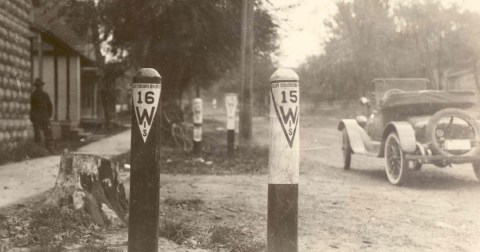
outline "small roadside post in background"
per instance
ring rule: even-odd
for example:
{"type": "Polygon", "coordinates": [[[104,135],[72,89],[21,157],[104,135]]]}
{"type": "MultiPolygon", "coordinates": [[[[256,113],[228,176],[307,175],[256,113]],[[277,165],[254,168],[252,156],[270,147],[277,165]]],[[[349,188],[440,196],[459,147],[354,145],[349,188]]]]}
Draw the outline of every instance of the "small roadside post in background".
{"type": "Polygon", "coordinates": [[[160,178],[159,163],[160,129],[160,112],[161,77],[155,69],[151,68],[141,68],[133,78],[132,93],[133,107],[131,137],[131,160],[130,183],[130,197],[128,239],[128,252],[158,251],[159,199],[160,178]]]}
{"type": "Polygon", "coordinates": [[[225,102],[227,114],[227,121],[226,125],[227,131],[227,152],[229,157],[233,157],[235,152],[235,124],[236,110],[238,102],[238,97],[236,93],[226,93],[225,96],[225,102]]]}
{"type": "Polygon", "coordinates": [[[300,101],[299,82],[298,76],[293,70],[286,68],[280,68],[270,78],[271,91],[270,100],[270,125],[271,135],[269,153],[268,210],[267,227],[267,252],[294,252],[298,251],[298,193],[299,171],[299,118],[300,110],[299,105],[300,101]]]}
{"type": "Polygon", "coordinates": [[[218,99],[214,98],[212,100],[212,106],[215,111],[217,108],[217,100],[218,99]]]}
{"type": "Polygon", "coordinates": [[[193,107],[192,105],[193,115],[193,122],[194,126],[193,131],[193,155],[196,157],[201,157],[202,153],[202,134],[203,112],[203,108],[202,99],[200,98],[195,98],[193,101],[193,107]]]}

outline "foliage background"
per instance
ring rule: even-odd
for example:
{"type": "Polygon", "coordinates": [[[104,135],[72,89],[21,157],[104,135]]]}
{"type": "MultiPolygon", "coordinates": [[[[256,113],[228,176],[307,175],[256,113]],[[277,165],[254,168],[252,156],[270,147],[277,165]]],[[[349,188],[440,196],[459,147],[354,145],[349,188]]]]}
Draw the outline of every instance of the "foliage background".
{"type": "MultiPolygon", "coordinates": [[[[478,59],[480,51],[480,44],[476,43],[480,38],[480,16],[476,13],[461,9],[456,5],[447,6],[438,0],[433,0],[402,2],[395,5],[389,0],[356,0],[352,1],[339,1],[337,5],[338,11],[332,19],[323,22],[329,29],[332,37],[327,41],[324,55],[310,57],[298,70],[304,85],[309,92],[305,94],[307,96],[331,100],[359,97],[369,90],[370,81],[375,78],[386,77],[418,77],[431,79],[431,88],[440,89],[445,87],[444,77],[446,71],[453,69],[472,69],[474,73],[478,73],[478,59]]],[[[475,84],[480,88],[477,75],[475,84]]]]}

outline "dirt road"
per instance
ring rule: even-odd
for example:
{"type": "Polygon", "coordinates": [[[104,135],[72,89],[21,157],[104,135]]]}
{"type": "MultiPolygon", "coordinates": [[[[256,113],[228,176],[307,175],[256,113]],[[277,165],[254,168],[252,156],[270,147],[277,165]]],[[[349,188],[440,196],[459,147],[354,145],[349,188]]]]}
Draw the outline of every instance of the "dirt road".
{"type": "Polygon", "coordinates": [[[433,166],[427,166],[414,174],[409,182],[403,187],[392,186],[387,181],[383,168],[383,159],[358,156],[354,156],[351,171],[345,171],[341,168],[340,135],[335,129],[336,120],[330,119],[308,118],[304,120],[302,136],[302,146],[314,149],[303,151],[301,195],[300,240],[306,251],[312,251],[322,248],[337,247],[343,250],[356,250],[360,248],[369,248],[382,251],[410,251],[414,250],[451,251],[478,251],[480,247],[479,235],[480,227],[479,203],[480,187],[476,181],[471,166],[458,166],[451,168],[440,169],[433,166]]]}
{"type": "MultiPolygon", "coordinates": [[[[384,251],[480,251],[480,185],[476,182],[471,166],[459,166],[444,169],[428,166],[416,172],[404,187],[390,186],[385,176],[382,159],[354,156],[351,171],[342,170],[342,158],[340,150],[341,136],[336,130],[337,118],[323,116],[309,117],[302,116],[301,121],[301,157],[299,213],[299,251],[355,251],[359,250],[384,251]]],[[[214,176],[162,175],[161,197],[202,198],[215,214],[227,216],[220,221],[250,226],[264,240],[266,233],[267,175],[214,176]]],[[[257,140],[265,143],[268,136],[266,129],[267,120],[263,118],[257,122],[257,140]]]]}

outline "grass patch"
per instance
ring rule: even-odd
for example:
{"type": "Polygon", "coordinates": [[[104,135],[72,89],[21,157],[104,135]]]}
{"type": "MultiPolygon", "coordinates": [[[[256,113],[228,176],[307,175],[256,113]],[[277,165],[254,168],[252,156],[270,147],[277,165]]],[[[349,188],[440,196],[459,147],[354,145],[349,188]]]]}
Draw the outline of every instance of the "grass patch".
{"type": "MultiPolygon", "coordinates": [[[[253,146],[243,147],[237,150],[234,157],[228,157],[226,143],[226,131],[222,130],[215,130],[224,124],[213,120],[204,120],[204,131],[202,144],[203,146],[203,153],[202,157],[204,162],[194,160],[193,155],[176,148],[173,143],[164,143],[160,149],[160,167],[161,173],[172,174],[196,174],[219,175],[246,174],[266,174],[268,165],[268,146],[253,146]]],[[[130,151],[121,155],[114,157],[111,161],[115,163],[119,163],[122,170],[124,164],[130,164],[130,151]]]]}
{"type": "Polygon", "coordinates": [[[48,155],[48,151],[42,146],[38,145],[32,141],[26,141],[18,144],[16,147],[8,149],[9,148],[0,148],[0,165],[10,162],[16,162],[32,158],[42,157],[48,155]]]}
{"type": "Polygon", "coordinates": [[[161,152],[160,168],[162,173],[181,174],[213,174],[220,175],[243,174],[264,174],[267,172],[268,158],[268,149],[264,147],[253,146],[239,150],[234,157],[229,158],[224,150],[219,150],[223,147],[216,146],[217,150],[210,152],[204,152],[203,156],[204,162],[200,162],[193,159],[192,155],[169,148],[164,148],[161,152]]]}
{"type": "Polygon", "coordinates": [[[195,199],[177,199],[170,197],[164,200],[165,204],[176,207],[177,208],[189,210],[195,210],[197,211],[201,209],[201,207],[206,203],[202,200],[197,198],[195,199]]]}
{"type": "Polygon", "coordinates": [[[31,140],[26,140],[28,141],[21,142],[13,148],[4,148],[0,149],[0,165],[11,162],[17,162],[30,159],[35,158],[43,157],[51,155],[60,155],[64,149],[74,150],[90,142],[69,141],[65,140],[57,141],[55,143],[55,149],[53,153],[49,153],[42,143],[38,144],[31,140]]]}
{"type": "Polygon", "coordinates": [[[186,245],[192,247],[198,247],[206,249],[212,249],[216,251],[219,249],[224,249],[231,252],[258,252],[265,251],[266,247],[266,242],[259,238],[247,228],[227,225],[217,225],[211,226],[207,229],[200,225],[193,225],[188,221],[176,217],[170,220],[166,218],[164,220],[160,225],[159,230],[159,236],[170,240],[180,245],[186,245]]]}
{"type": "MultiPolygon", "coordinates": [[[[219,175],[248,174],[266,174],[268,165],[268,148],[265,146],[253,146],[238,150],[235,156],[230,159],[227,155],[225,145],[213,145],[207,141],[203,144],[209,144],[215,148],[210,147],[211,152],[204,152],[203,156],[204,162],[195,161],[191,154],[167,146],[163,146],[160,151],[160,172],[166,174],[196,174],[219,175]]],[[[111,162],[118,162],[123,170],[123,164],[130,164],[130,152],[114,157],[111,162]]]]}
{"type": "Polygon", "coordinates": [[[49,153],[42,143],[38,144],[31,140],[26,140],[28,141],[21,142],[13,148],[0,148],[0,165],[11,162],[17,162],[30,159],[35,158],[43,157],[51,155],[60,155],[64,149],[74,150],[91,142],[87,142],[72,141],[64,140],[60,140],[55,142],[55,149],[53,153],[49,153]]]}
{"type": "Polygon", "coordinates": [[[110,248],[105,244],[97,244],[99,245],[93,244],[89,244],[82,246],[79,250],[79,252],[121,252],[125,250],[121,249],[110,248]]]}
{"type": "Polygon", "coordinates": [[[101,232],[102,230],[92,222],[89,215],[81,211],[77,211],[69,207],[60,207],[51,205],[47,205],[36,209],[32,209],[13,215],[1,217],[0,233],[10,246],[16,247],[37,246],[42,246],[41,250],[46,251],[45,248],[49,251],[62,251],[62,248],[70,244],[99,244],[103,237],[101,232]]]}
{"type": "MultiPolygon", "coordinates": [[[[0,165],[2,165],[11,162],[17,162],[30,159],[35,158],[43,157],[51,155],[61,155],[64,149],[75,150],[79,148],[96,140],[94,139],[83,141],[72,140],[64,139],[56,139],[54,145],[55,145],[53,153],[49,153],[45,147],[44,142],[36,144],[33,139],[29,139],[18,143],[16,146],[0,146],[0,165]]],[[[125,129],[124,127],[118,126],[107,132],[96,132],[98,133],[102,133],[105,137],[113,135],[118,133],[125,129]]]]}
{"type": "Polygon", "coordinates": [[[61,252],[67,251],[88,252],[122,252],[125,250],[121,249],[109,248],[107,245],[103,244],[88,244],[79,247],[75,246],[76,247],[43,247],[41,246],[29,248],[28,249],[29,252],[61,252]]]}
{"type": "Polygon", "coordinates": [[[160,207],[161,216],[159,229],[161,237],[171,240],[177,244],[195,248],[201,248],[214,251],[249,252],[258,252],[266,250],[266,239],[264,235],[258,234],[258,230],[254,223],[258,218],[258,216],[245,213],[238,213],[243,216],[232,217],[228,217],[231,213],[226,211],[222,208],[213,208],[206,205],[202,199],[177,199],[170,197],[163,201],[160,207]]]}
{"type": "Polygon", "coordinates": [[[160,161],[162,173],[183,174],[203,174],[220,175],[243,174],[264,174],[267,172],[268,160],[268,147],[255,145],[242,147],[238,149],[233,157],[228,157],[226,142],[226,131],[222,128],[224,124],[218,121],[207,119],[204,122],[204,129],[202,144],[203,150],[202,157],[205,162],[201,162],[194,160],[192,155],[168,146],[164,146],[161,151],[160,161]]]}
{"type": "Polygon", "coordinates": [[[209,227],[206,238],[201,244],[201,246],[207,248],[212,249],[221,248],[225,248],[229,251],[234,252],[256,252],[265,251],[266,248],[265,243],[266,242],[256,239],[254,234],[250,232],[247,228],[234,227],[225,225],[216,226],[209,227]]]}
{"type": "Polygon", "coordinates": [[[192,237],[195,232],[194,227],[190,225],[185,221],[175,218],[169,221],[166,217],[161,223],[159,229],[159,236],[173,241],[178,244],[182,244],[192,237]]]}

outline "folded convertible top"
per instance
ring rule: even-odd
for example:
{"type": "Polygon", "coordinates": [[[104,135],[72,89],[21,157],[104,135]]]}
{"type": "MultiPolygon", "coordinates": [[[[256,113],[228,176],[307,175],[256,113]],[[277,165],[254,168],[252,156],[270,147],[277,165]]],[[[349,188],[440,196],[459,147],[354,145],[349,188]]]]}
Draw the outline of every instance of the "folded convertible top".
{"type": "Polygon", "coordinates": [[[409,92],[391,94],[383,100],[380,105],[383,111],[392,112],[399,114],[419,115],[422,114],[432,114],[444,108],[459,108],[463,109],[475,106],[477,99],[474,91],[448,91],[426,90],[421,91],[409,92]]]}

